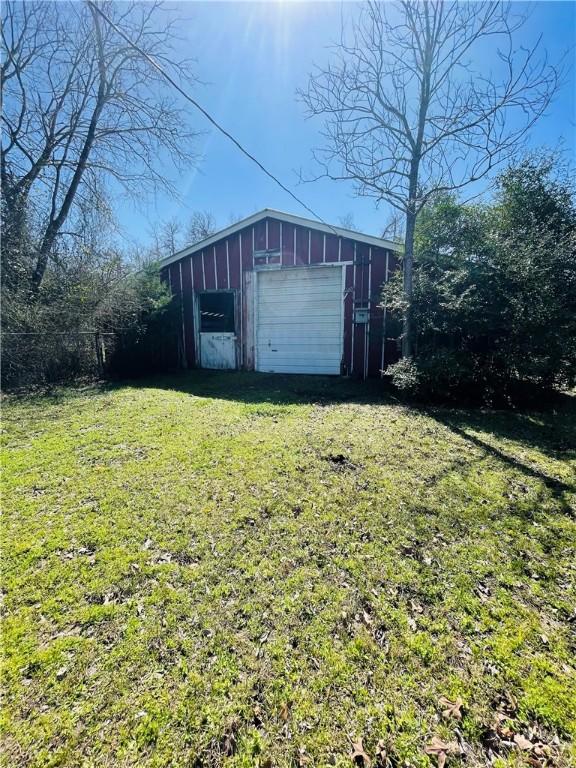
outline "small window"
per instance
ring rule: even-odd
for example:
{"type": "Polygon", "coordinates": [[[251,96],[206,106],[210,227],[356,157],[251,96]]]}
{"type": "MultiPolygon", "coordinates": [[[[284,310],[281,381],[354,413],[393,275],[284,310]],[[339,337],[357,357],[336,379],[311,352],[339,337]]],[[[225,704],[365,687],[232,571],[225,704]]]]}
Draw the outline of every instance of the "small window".
{"type": "Polygon", "coordinates": [[[233,292],[219,291],[217,292],[203,293],[199,295],[200,319],[200,332],[217,333],[235,333],[234,310],[234,296],[233,292]]]}

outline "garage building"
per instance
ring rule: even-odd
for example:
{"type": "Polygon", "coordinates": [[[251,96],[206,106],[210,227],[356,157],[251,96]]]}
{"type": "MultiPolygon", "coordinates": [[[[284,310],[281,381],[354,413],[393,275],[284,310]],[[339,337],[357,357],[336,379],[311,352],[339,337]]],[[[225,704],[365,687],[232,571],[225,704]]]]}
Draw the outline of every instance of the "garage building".
{"type": "Polygon", "coordinates": [[[269,209],[265,209],[163,260],[160,271],[173,293],[182,297],[182,358],[185,366],[215,369],[241,369],[283,373],[376,376],[390,363],[398,359],[397,342],[386,329],[386,312],[381,306],[381,288],[397,268],[400,248],[396,243],[269,209]]]}

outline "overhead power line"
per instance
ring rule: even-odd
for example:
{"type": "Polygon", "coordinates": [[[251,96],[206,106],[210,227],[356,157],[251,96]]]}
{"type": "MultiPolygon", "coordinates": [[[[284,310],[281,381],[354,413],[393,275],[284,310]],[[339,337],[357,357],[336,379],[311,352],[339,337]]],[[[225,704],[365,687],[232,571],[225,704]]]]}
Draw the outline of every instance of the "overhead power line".
{"type": "Polygon", "coordinates": [[[189,102],[204,115],[207,120],[219,131],[225,136],[247,157],[253,162],[284,191],[288,193],[295,201],[309,212],[313,217],[338,234],[336,230],[304,202],[288,187],[284,184],[253,155],[205,109],[179,85],[163,67],[150,55],[131,40],[129,36],[118,27],[101,9],[93,0],[86,0],[89,5],[136,51],[161,73],[164,78],[189,102]]]}

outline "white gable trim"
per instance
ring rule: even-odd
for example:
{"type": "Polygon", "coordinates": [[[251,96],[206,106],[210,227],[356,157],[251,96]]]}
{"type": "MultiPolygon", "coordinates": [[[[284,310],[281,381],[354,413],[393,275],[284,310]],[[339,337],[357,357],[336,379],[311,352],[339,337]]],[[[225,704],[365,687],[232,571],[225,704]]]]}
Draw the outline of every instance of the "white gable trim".
{"type": "Polygon", "coordinates": [[[395,242],[334,226],[334,227],[309,219],[271,209],[263,209],[263,210],[237,222],[232,225],[197,243],[185,248],[162,260],[159,265],[163,267],[202,250],[222,239],[226,238],[244,228],[251,226],[268,217],[283,222],[313,229],[328,234],[332,234],[342,238],[353,240],[397,252],[402,252],[402,246],[395,242]]]}

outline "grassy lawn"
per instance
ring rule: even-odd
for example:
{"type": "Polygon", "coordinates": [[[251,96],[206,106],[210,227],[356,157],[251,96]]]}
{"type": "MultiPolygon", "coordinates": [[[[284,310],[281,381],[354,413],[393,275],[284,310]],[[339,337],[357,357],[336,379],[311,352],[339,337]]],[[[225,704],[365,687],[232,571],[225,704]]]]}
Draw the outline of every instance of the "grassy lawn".
{"type": "Polygon", "coordinates": [[[195,373],[134,384],[61,390],[55,394],[4,401],[3,542],[3,760],[5,766],[187,766],[368,766],[437,766],[446,757],[448,766],[576,766],[576,517],[575,513],[576,405],[571,397],[553,413],[531,414],[410,408],[381,393],[377,385],[317,378],[195,373]]]}

